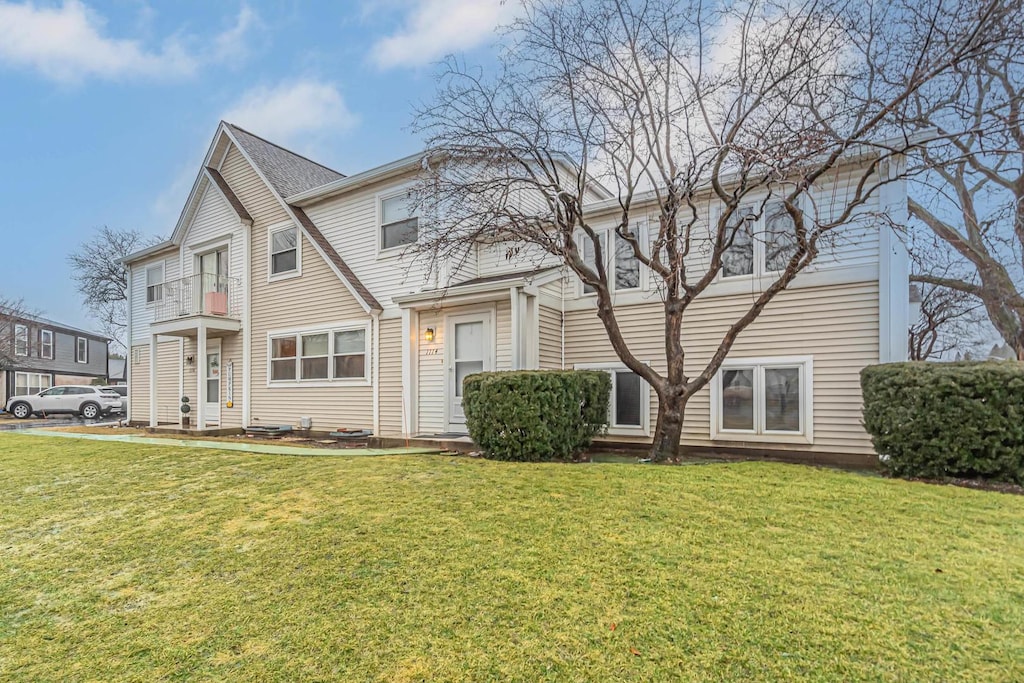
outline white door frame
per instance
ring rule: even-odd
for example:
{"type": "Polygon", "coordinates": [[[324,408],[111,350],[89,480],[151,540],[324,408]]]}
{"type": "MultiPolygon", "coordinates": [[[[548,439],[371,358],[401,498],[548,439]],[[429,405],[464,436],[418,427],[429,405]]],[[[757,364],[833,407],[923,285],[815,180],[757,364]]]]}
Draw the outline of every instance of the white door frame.
{"type": "Polygon", "coordinates": [[[495,370],[497,341],[496,326],[496,310],[494,305],[468,310],[458,310],[457,312],[445,315],[445,328],[444,359],[445,379],[442,389],[444,395],[445,417],[445,431],[450,432],[465,432],[466,428],[464,419],[458,419],[455,407],[456,398],[455,383],[455,341],[454,328],[456,324],[470,322],[484,322],[483,363],[484,372],[495,370]]]}
{"type": "Polygon", "coordinates": [[[223,393],[223,369],[224,365],[221,338],[216,337],[207,339],[206,350],[206,365],[200,370],[203,374],[203,382],[204,418],[205,424],[199,428],[214,425],[220,426],[220,397],[223,393]],[[209,358],[212,353],[217,353],[218,369],[218,395],[212,402],[207,394],[208,380],[211,379],[208,372],[209,358]]]}

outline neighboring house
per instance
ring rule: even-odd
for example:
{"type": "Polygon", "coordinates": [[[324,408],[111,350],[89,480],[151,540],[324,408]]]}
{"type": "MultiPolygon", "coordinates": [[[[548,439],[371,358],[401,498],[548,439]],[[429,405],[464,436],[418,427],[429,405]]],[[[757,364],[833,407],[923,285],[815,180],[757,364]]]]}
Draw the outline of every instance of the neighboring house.
{"type": "Polygon", "coordinates": [[[40,317],[22,315],[10,321],[5,320],[4,330],[10,329],[11,338],[4,346],[11,362],[7,367],[0,370],[0,407],[12,396],[31,394],[53,386],[76,384],[92,384],[95,379],[105,380],[108,372],[107,362],[109,337],[79,329],[40,317]]]}
{"type": "MultiPolygon", "coordinates": [[[[516,244],[480,243],[456,272],[428,272],[407,253],[417,236],[418,218],[409,213],[407,197],[423,159],[416,155],[347,177],[227,123],[220,124],[171,239],[126,258],[131,282],[129,377],[132,421],[147,424],[178,422],[180,395],[192,398],[194,424],[202,426],[293,425],[311,417],[314,429],[367,428],[384,437],[465,433],[460,393],[463,376],[480,370],[597,368],[610,372],[614,385],[608,437],[625,440],[650,440],[657,414],[656,395],[616,359],[593,302],[576,277],[516,244]]],[[[800,275],[740,337],[715,382],[689,402],[683,444],[703,448],[778,449],[864,458],[874,454],[861,422],[860,370],[866,365],[905,358],[909,292],[906,254],[886,221],[860,219],[844,229],[811,270],[800,275]]],[[[726,273],[690,308],[683,331],[694,370],[708,358],[729,323],[770,276],[771,260],[761,239],[736,246],[726,273]]],[[[640,356],[664,370],[662,309],[652,283],[640,265],[608,248],[617,272],[614,296],[623,333],[640,356]]],[[[868,209],[906,215],[905,187],[891,182],[868,209]]],[[[841,171],[814,193],[819,207],[852,190],[841,171]]],[[[604,230],[612,230],[618,204],[595,186],[592,210],[608,214],[604,230]]]]}

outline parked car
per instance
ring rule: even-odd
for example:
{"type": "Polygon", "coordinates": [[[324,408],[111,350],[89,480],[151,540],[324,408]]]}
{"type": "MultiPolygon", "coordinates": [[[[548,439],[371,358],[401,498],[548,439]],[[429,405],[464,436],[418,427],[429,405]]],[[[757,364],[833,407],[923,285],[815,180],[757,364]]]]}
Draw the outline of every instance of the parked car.
{"type": "Polygon", "coordinates": [[[6,410],[17,418],[24,419],[36,414],[76,414],[87,419],[93,419],[110,413],[121,406],[122,398],[119,394],[100,387],[77,385],[68,385],[50,388],[33,395],[15,396],[8,401],[6,410]]]}
{"type": "Polygon", "coordinates": [[[120,405],[112,411],[124,415],[127,409],[128,385],[111,385],[100,388],[104,391],[116,393],[121,397],[120,405]]]}

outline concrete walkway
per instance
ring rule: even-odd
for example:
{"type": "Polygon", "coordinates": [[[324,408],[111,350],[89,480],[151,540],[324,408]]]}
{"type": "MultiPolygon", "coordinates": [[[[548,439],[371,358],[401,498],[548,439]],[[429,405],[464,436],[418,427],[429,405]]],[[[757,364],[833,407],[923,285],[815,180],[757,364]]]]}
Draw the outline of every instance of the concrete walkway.
{"type": "Polygon", "coordinates": [[[22,435],[78,439],[163,446],[175,446],[235,451],[260,454],[310,456],[378,456],[387,455],[436,454],[440,452],[437,448],[400,448],[380,449],[362,448],[340,449],[318,448],[280,445],[272,443],[244,443],[229,441],[217,441],[137,436],[139,435],[97,434],[63,432],[50,429],[39,429],[27,428],[13,432],[22,435]]]}

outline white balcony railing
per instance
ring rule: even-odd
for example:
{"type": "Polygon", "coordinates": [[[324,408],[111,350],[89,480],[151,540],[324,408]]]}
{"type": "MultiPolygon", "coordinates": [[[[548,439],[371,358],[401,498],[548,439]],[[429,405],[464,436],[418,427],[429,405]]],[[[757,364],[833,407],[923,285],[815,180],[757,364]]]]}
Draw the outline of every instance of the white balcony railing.
{"type": "Polygon", "coordinates": [[[239,319],[241,311],[241,287],[238,279],[214,274],[202,273],[163,283],[161,297],[155,304],[153,322],[163,322],[189,316],[205,315],[239,319]]]}

